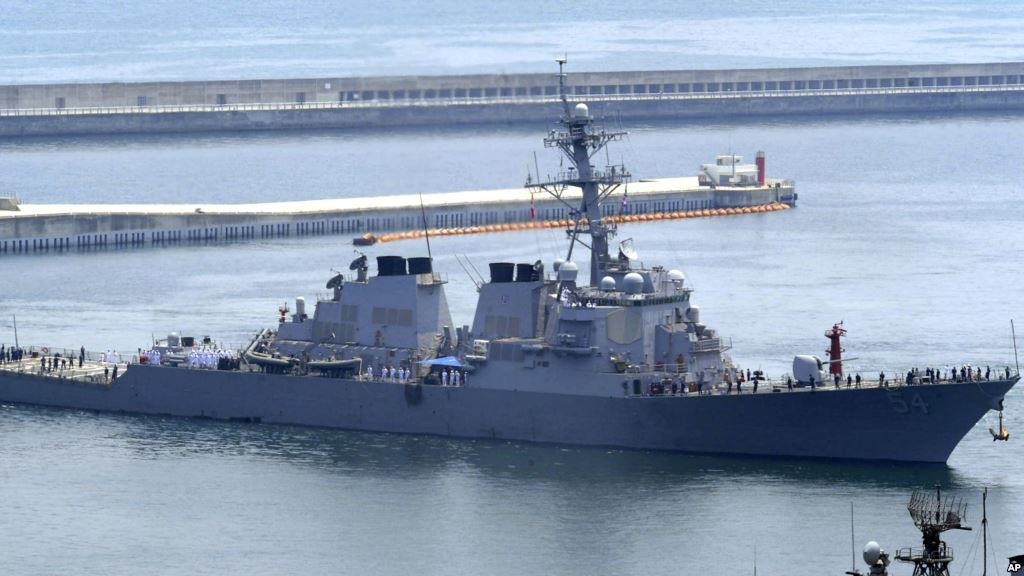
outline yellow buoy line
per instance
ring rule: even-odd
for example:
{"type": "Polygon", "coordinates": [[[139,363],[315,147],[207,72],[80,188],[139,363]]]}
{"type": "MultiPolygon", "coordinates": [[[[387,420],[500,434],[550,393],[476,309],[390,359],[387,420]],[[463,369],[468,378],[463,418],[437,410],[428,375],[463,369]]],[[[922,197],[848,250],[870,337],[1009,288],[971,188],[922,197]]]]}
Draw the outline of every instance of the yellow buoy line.
{"type": "MultiPolygon", "coordinates": [[[[440,228],[425,230],[421,229],[377,235],[366,233],[356,240],[366,244],[423,238],[427,233],[430,237],[475,234],[549,228],[566,228],[573,225],[573,220],[562,220],[533,220],[526,222],[472,226],[456,228],[440,228]]],[[[607,222],[612,222],[616,224],[705,217],[763,213],[790,209],[789,205],[782,203],[773,203],[762,205],[739,208],[710,209],[613,216],[603,218],[607,222]]],[[[586,218],[581,222],[586,224],[586,218]]]]}

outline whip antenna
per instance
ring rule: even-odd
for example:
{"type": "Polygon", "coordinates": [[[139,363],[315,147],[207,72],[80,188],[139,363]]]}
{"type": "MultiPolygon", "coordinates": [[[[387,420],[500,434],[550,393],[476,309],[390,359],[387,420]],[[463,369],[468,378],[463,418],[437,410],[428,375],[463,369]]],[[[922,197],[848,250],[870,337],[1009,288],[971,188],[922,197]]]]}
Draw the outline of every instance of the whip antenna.
{"type": "Polygon", "coordinates": [[[428,252],[428,256],[432,261],[432,256],[429,239],[429,233],[427,225],[427,220],[422,196],[422,192],[420,190],[419,196],[424,234],[425,239],[428,252]]]}
{"type": "Polygon", "coordinates": [[[1017,346],[1015,334],[1014,322],[1011,318],[1011,332],[1013,341],[1013,345],[1016,371],[1019,376],[1020,373],[1017,346]]]}

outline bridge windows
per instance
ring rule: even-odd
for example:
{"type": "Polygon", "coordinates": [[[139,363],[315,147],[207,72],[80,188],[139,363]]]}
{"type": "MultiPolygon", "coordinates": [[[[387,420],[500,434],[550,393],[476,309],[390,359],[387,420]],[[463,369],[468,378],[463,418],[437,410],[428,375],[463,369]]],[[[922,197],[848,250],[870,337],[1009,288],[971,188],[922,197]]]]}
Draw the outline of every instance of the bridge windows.
{"type": "Polygon", "coordinates": [[[573,89],[573,93],[576,95],[586,95],[587,93],[587,87],[585,86],[575,86],[573,89]]]}
{"type": "Polygon", "coordinates": [[[676,84],[664,84],[663,87],[663,92],[666,93],[675,93],[676,91],[676,84]]]}
{"type": "Polygon", "coordinates": [[[480,88],[470,88],[468,91],[468,96],[471,98],[480,98],[482,95],[482,89],[480,88]]]}
{"type": "Polygon", "coordinates": [[[964,84],[963,79],[963,77],[949,77],[949,86],[960,86],[964,84]]]}
{"type": "Polygon", "coordinates": [[[807,82],[802,80],[798,80],[794,82],[794,89],[797,90],[803,90],[807,88],[807,82]]]}
{"type": "Polygon", "coordinates": [[[397,90],[392,92],[391,97],[393,99],[397,100],[401,100],[406,98],[406,94],[405,90],[397,90]]]}
{"type": "Polygon", "coordinates": [[[515,96],[519,97],[526,96],[527,94],[527,88],[525,87],[516,87],[515,90],[515,96]]]}
{"type": "Polygon", "coordinates": [[[1008,84],[1018,84],[1019,82],[1019,77],[1016,75],[1009,75],[1005,76],[1005,83],[1008,84]]]}
{"type": "Polygon", "coordinates": [[[792,82],[790,81],[782,81],[778,83],[779,85],[779,90],[785,90],[787,91],[792,89],[792,82]]]}
{"type": "Polygon", "coordinates": [[[986,76],[981,76],[977,77],[977,84],[980,85],[989,85],[990,83],[990,77],[986,76]]]}
{"type": "Polygon", "coordinates": [[[921,85],[925,87],[933,87],[935,84],[935,80],[937,79],[930,77],[926,77],[921,79],[921,85]]]}
{"type": "Polygon", "coordinates": [[[917,87],[921,86],[921,79],[919,78],[908,78],[906,81],[906,85],[909,87],[917,87]]]}
{"type": "Polygon", "coordinates": [[[814,90],[822,89],[821,88],[821,81],[817,80],[812,80],[808,81],[808,88],[814,90]]]}
{"type": "Polygon", "coordinates": [[[652,84],[648,85],[648,92],[653,94],[660,93],[661,91],[661,85],[659,84],[652,84]]]}
{"type": "Polygon", "coordinates": [[[735,84],[735,90],[738,91],[748,91],[749,89],[749,83],[745,82],[739,82],[735,84]]]}
{"type": "Polygon", "coordinates": [[[136,106],[140,107],[144,107],[147,106],[147,96],[143,95],[139,95],[136,99],[136,106]]]}
{"type": "Polygon", "coordinates": [[[555,95],[559,92],[556,86],[549,85],[544,87],[544,94],[547,95],[555,95]]]}
{"type": "Polygon", "coordinates": [[[421,91],[419,90],[413,89],[408,91],[408,98],[412,100],[419,99],[420,99],[421,95],[421,91]]]}
{"type": "Polygon", "coordinates": [[[484,91],[484,96],[490,98],[497,97],[498,95],[498,89],[496,88],[485,88],[484,91]]]}
{"type": "Polygon", "coordinates": [[[972,76],[963,77],[964,85],[971,86],[978,84],[977,83],[977,78],[972,76]]]}
{"type": "Polygon", "coordinates": [[[907,79],[903,78],[896,78],[891,82],[893,82],[893,86],[896,87],[900,88],[908,86],[907,79]]]}
{"type": "Polygon", "coordinates": [[[533,96],[541,96],[543,92],[542,87],[538,86],[534,86],[530,87],[530,95],[533,96]]]}
{"type": "Polygon", "coordinates": [[[647,93],[647,86],[644,84],[637,84],[633,86],[633,93],[636,94],[643,94],[647,93]]]}
{"type": "Polygon", "coordinates": [[[588,89],[590,95],[600,95],[601,93],[601,86],[589,86],[588,89]]]}
{"type": "Polygon", "coordinates": [[[879,87],[879,83],[878,79],[866,79],[865,84],[866,88],[877,88],[879,87]]]}
{"type": "Polygon", "coordinates": [[[617,86],[615,85],[607,85],[603,88],[605,96],[606,95],[615,95],[617,92],[617,86]]]}
{"type": "Polygon", "coordinates": [[[304,92],[296,92],[294,101],[299,104],[304,104],[306,101],[306,93],[304,92]]]}

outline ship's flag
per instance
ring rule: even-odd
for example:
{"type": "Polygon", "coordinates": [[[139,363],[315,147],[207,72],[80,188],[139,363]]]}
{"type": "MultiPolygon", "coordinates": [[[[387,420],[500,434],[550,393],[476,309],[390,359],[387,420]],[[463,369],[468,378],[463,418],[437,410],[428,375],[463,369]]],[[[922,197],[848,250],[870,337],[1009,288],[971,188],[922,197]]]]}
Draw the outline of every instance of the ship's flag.
{"type": "Polygon", "coordinates": [[[532,192],[531,193],[530,214],[530,218],[531,220],[535,219],[535,213],[534,196],[532,192]]]}
{"type": "Polygon", "coordinates": [[[627,206],[628,200],[628,186],[627,184],[624,188],[624,194],[623,192],[622,202],[621,206],[624,211],[627,206]]]}

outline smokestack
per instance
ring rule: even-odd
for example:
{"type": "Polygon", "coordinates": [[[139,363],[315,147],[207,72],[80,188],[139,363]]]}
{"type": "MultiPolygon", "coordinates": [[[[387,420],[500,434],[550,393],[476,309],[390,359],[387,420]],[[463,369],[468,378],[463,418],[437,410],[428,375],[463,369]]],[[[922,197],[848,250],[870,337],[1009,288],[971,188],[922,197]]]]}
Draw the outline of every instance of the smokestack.
{"type": "Polygon", "coordinates": [[[758,151],[756,157],[756,164],[758,172],[758,182],[759,186],[765,186],[765,156],[763,151],[758,151]]]}

